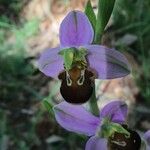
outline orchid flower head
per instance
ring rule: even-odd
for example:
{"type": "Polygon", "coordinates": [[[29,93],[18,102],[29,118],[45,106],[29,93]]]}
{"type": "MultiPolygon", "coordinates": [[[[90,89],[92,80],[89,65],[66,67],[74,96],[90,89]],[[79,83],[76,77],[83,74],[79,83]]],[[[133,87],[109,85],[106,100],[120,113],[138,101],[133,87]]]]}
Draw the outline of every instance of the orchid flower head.
{"type": "Polygon", "coordinates": [[[121,150],[129,150],[133,149],[138,150],[150,150],[150,131],[146,132],[142,138],[141,138],[137,132],[130,129],[129,129],[127,125],[125,125],[126,121],[127,113],[127,104],[122,101],[121,101],[116,100],[109,103],[105,106],[102,109],[99,116],[95,116],[85,109],[83,106],[79,105],[74,105],[66,102],[62,102],[54,107],[54,111],[56,120],[62,127],[69,131],[74,132],[79,134],[83,134],[90,137],[86,144],[85,149],[86,150],[112,150],[118,148],[121,150]],[[105,123],[105,120],[109,121],[107,122],[109,123],[105,123]],[[142,147],[142,142],[144,143],[143,145],[142,147]]]}
{"type": "Polygon", "coordinates": [[[127,76],[130,72],[130,66],[127,60],[124,55],[117,51],[106,47],[105,46],[92,44],[94,36],[94,32],[91,24],[87,17],[83,12],[79,11],[71,11],[63,20],[60,26],[59,34],[60,44],[58,47],[48,49],[42,53],[40,57],[38,62],[40,71],[44,73],[47,76],[54,78],[59,78],[62,82],[61,89],[61,93],[63,97],[67,102],[76,103],[83,103],[87,101],[90,97],[93,91],[93,84],[95,78],[100,79],[112,79],[127,76]],[[76,101],[72,100],[76,99],[76,101]]]}
{"type": "MultiPolygon", "coordinates": [[[[91,139],[95,138],[96,137],[100,138],[101,136],[101,130],[103,125],[103,120],[110,118],[109,119],[109,124],[107,124],[107,126],[112,127],[112,131],[115,131],[117,122],[118,123],[123,124],[125,121],[127,114],[127,106],[124,102],[120,101],[117,100],[110,103],[105,106],[104,107],[100,112],[100,116],[94,116],[81,105],[75,105],[68,103],[64,101],[57,105],[52,109],[54,109],[55,117],[58,123],[64,128],[69,131],[74,132],[79,134],[83,134],[88,136],[92,136],[91,139]],[[111,125],[113,126],[108,126],[111,125]]],[[[105,129],[105,136],[110,133],[108,133],[105,129]]],[[[106,141],[104,140],[105,141],[100,141],[102,142],[106,141]]]]}

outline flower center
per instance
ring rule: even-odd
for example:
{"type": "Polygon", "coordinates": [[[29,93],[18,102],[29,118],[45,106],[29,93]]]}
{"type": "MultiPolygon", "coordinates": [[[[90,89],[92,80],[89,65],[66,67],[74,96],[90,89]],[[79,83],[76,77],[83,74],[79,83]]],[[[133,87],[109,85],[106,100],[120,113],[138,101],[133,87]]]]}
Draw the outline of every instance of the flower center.
{"type": "Polygon", "coordinates": [[[61,50],[59,53],[63,58],[64,60],[64,70],[63,72],[59,74],[58,78],[62,81],[61,85],[60,90],[62,96],[67,102],[74,103],[83,103],[87,101],[88,101],[91,96],[93,91],[94,79],[94,73],[87,69],[88,65],[86,60],[87,50],[81,47],[78,48],[78,49],[74,47],[69,47],[71,48],[66,48],[61,50]]]}
{"type": "Polygon", "coordinates": [[[64,61],[64,66],[65,70],[69,71],[70,70],[75,67],[77,67],[81,69],[83,69],[87,67],[86,56],[88,52],[87,51],[87,50],[81,47],[78,48],[78,49],[74,47],[69,47],[71,48],[66,48],[61,50],[59,53],[59,55],[61,55],[63,57],[64,61]]]}
{"type": "Polygon", "coordinates": [[[60,89],[61,94],[66,101],[72,103],[83,103],[85,102],[91,97],[93,89],[94,79],[94,74],[90,71],[87,69],[81,69],[77,67],[73,67],[73,68],[68,71],[69,70],[64,70],[63,72],[59,74],[58,78],[62,81],[60,89]]]}

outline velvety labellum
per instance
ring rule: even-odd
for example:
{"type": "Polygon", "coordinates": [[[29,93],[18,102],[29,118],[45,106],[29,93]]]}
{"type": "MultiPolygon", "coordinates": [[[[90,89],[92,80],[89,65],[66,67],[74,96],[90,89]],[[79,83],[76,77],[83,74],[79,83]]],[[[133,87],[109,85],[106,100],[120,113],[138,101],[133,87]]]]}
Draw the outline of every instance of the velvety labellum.
{"type": "Polygon", "coordinates": [[[141,144],[141,139],[137,132],[134,131],[128,128],[126,128],[128,127],[124,125],[123,127],[130,133],[130,137],[129,138],[124,134],[119,133],[115,132],[115,134],[110,137],[109,136],[108,143],[108,150],[140,150],[141,144]]]}
{"type": "Polygon", "coordinates": [[[66,72],[66,70],[59,74],[58,78],[62,81],[61,85],[60,90],[62,96],[67,102],[72,103],[81,104],[79,103],[84,103],[89,100],[89,99],[91,96],[93,91],[94,79],[94,74],[90,71],[87,69],[80,69],[77,67],[75,67],[66,72]]]}

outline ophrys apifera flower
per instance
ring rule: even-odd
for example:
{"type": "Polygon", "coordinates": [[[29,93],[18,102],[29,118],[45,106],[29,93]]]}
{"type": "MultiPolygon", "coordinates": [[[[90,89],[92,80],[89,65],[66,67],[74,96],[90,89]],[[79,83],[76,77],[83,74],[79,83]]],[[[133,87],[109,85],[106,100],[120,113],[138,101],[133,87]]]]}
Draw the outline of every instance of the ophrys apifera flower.
{"type": "Polygon", "coordinates": [[[61,24],[59,33],[60,43],[59,47],[49,49],[42,53],[39,60],[39,67],[40,71],[44,73],[44,74],[53,78],[59,78],[62,82],[60,90],[63,97],[67,102],[74,103],[83,103],[87,101],[90,97],[92,93],[94,84],[94,78],[101,79],[112,79],[127,76],[130,72],[130,68],[127,60],[124,55],[117,51],[106,47],[101,45],[96,45],[92,44],[94,36],[93,28],[85,14],[79,11],[71,11],[64,19],[61,24]]]}
{"type": "Polygon", "coordinates": [[[127,112],[127,106],[125,102],[116,100],[118,101],[113,101],[104,106],[101,110],[99,114],[99,116],[95,116],[89,112],[86,108],[80,105],[76,105],[67,103],[68,102],[62,102],[54,107],[54,111],[56,120],[62,127],[69,131],[74,132],[79,134],[83,134],[90,137],[86,144],[85,149],[86,150],[140,150],[150,150],[150,131],[147,131],[144,135],[140,135],[139,133],[134,130],[129,128],[126,124],[127,112]]]}

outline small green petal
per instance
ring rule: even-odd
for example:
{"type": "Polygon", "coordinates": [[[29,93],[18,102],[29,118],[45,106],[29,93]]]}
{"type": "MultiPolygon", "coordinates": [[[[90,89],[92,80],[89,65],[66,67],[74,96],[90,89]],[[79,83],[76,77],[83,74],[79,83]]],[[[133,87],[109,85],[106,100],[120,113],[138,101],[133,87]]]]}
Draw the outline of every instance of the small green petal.
{"type": "Polygon", "coordinates": [[[103,124],[102,124],[100,133],[99,133],[101,137],[106,138],[107,138],[111,136],[116,132],[118,133],[125,134],[127,138],[130,138],[130,134],[126,129],[122,127],[123,126],[117,123],[112,122],[108,119],[110,118],[106,118],[103,120],[103,124]]]}
{"type": "Polygon", "coordinates": [[[79,65],[79,67],[83,65],[83,66],[85,65],[86,67],[86,60],[85,56],[87,55],[87,50],[83,48],[75,49],[77,48],[71,47],[73,48],[64,49],[59,52],[59,56],[60,55],[64,58],[64,62],[65,68],[66,70],[70,70],[73,66],[74,65],[79,65]]]}
{"type": "Polygon", "coordinates": [[[75,50],[73,49],[75,48],[70,48],[66,49],[64,49],[58,53],[63,56],[64,60],[64,63],[66,70],[70,70],[71,69],[74,57],[75,50]]]}
{"type": "Polygon", "coordinates": [[[130,133],[119,124],[117,123],[111,123],[110,125],[113,131],[116,132],[123,134],[125,134],[127,138],[130,138],[130,133]]]}

